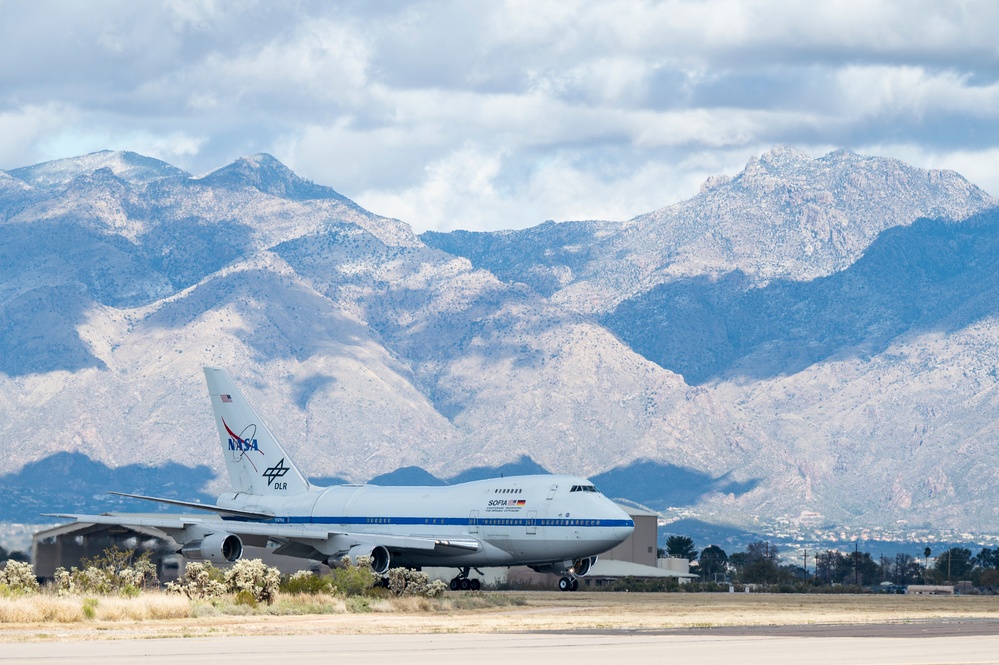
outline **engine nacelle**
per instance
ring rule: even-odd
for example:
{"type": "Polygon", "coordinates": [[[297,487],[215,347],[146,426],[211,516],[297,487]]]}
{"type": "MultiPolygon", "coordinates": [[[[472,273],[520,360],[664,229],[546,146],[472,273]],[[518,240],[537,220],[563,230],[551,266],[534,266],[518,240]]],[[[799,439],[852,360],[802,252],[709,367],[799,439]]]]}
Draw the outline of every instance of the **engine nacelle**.
{"type": "Polygon", "coordinates": [[[572,572],[578,577],[582,577],[588,574],[591,568],[597,561],[598,557],[594,556],[594,557],[585,558],[577,560],[573,563],[572,572]]]}
{"type": "Polygon", "coordinates": [[[536,572],[543,573],[552,573],[558,575],[563,575],[570,574],[576,577],[583,577],[589,572],[593,564],[597,562],[598,557],[593,557],[583,558],[576,560],[567,560],[539,565],[530,565],[529,567],[536,572]]]}
{"type": "MultiPolygon", "coordinates": [[[[353,547],[345,554],[355,566],[359,557],[367,557],[371,559],[370,567],[375,574],[383,575],[388,572],[391,561],[391,555],[384,546],[378,545],[361,544],[353,547]]],[[[332,566],[340,565],[338,561],[329,561],[328,563],[332,566]]]]}
{"type": "Polygon", "coordinates": [[[179,552],[185,557],[192,560],[206,560],[218,563],[230,563],[239,560],[242,554],[242,542],[238,536],[223,532],[210,534],[201,540],[192,541],[183,545],[179,552]]]}

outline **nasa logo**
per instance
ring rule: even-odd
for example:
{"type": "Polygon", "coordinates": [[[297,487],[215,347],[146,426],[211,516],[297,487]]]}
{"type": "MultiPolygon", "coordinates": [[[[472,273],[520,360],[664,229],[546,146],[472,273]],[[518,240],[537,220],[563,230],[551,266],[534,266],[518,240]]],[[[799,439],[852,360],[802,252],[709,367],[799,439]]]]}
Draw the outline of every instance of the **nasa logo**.
{"type": "Polygon", "coordinates": [[[258,443],[256,439],[249,440],[249,441],[237,438],[228,438],[229,451],[258,451],[259,453],[258,443]]]}
{"type": "Polygon", "coordinates": [[[228,442],[228,450],[234,452],[238,451],[242,453],[253,451],[260,452],[257,439],[255,438],[256,428],[256,424],[250,424],[245,427],[240,434],[236,434],[229,426],[223,417],[222,422],[225,429],[229,435],[228,442]]]}

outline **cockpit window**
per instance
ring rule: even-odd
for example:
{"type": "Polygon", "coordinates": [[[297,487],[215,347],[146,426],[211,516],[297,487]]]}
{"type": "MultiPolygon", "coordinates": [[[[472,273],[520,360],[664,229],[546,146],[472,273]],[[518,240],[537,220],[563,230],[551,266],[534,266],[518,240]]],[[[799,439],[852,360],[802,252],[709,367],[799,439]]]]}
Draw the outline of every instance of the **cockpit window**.
{"type": "Polygon", "coordinates": [[[594,485],[573,485],[570,490],[570,492],[598,492],[594,485]]]}

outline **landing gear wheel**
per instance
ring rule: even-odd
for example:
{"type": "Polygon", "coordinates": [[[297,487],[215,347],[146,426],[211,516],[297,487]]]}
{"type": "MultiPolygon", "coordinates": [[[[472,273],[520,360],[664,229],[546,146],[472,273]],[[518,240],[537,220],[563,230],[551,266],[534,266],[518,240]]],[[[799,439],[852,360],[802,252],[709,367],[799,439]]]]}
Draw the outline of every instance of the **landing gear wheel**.
{"type": "Polygon", "coordinates": [[[480,589],[480,580],[476,579],[472,579],[468,582],[470,582],[470,590],[475,591],[481,590],[480,589]]]}
{"type": "Polygon", "coordinates": [[[460,581],[460,587],[462,591],[466,591],[470,589],[470,580],[466,578],[462,578],[460,581]]]}
{"type": "Polygon", "coordinates": [[[579,580],[577,579],[573,579],[569,590],[572,591],[577,591],[579,587],[579,580]]]}
{"type": "Polygon", "coordinates": [[[459,590],[461,581],[459,577],[456,577],[450,580],[449,585],[450,590],[455,591],[459,590]]]}
{"type": "Polygon", "coordinates": [[[567,577],[563,577],[559,579],[558,586],[560,591],[567,591],[571,590],[573,580],[567,577]]]}

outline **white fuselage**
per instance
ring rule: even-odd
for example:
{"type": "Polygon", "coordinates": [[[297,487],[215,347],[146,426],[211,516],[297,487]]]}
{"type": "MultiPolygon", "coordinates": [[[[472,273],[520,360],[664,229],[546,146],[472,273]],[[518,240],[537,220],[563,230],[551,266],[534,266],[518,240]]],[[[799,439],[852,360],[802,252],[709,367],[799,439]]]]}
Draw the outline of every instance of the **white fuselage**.
{"type": "Polygon", "coordinates": [[[394,557],[394,564],[416,567],[440,565],[457,566],[502,566],[540,564],[574,560],[604,553],[626,540],[634,530],[633,520],[616,504],[594,490],[590,482],[580,477],[539,475],[491,479],[443,487],[385,487],[369,485],[320,488],[285,498],[228,493],[219,498],[219,506],[274,513],[274,524],[298,524],[357,534],[380,534],[416,538],[477,540],[479,550],[457,555],[450,553],[444,561],[439,554],[407,552],[394,557]]]}

